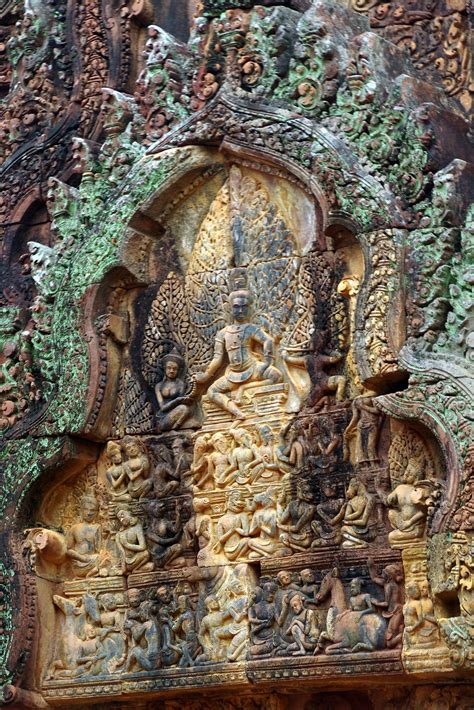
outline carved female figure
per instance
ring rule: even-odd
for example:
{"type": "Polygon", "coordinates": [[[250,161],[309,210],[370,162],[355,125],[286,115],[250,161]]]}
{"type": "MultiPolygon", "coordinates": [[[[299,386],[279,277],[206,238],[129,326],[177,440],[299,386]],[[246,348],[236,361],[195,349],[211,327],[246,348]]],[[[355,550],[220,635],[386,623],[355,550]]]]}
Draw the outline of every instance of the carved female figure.
{"type": "Polygon", "coordinates": [[[378,460],[378,455],[377,448],[380,430],[382,415],[380,411],[374,406],[372,397],[360,397],[352,402],[352,418],[344,433],[345,460],[350,459],[352,464],[357,466],[361,464],[370,463],[378,460]]]}
{"type": "Polygon", "coordinates": [[[374,504],[373,498],[367,491],[364,484],[356,478],[351,478],[346,494],[348,500],[340,512],[333,520],[333,525],[342,521],[341,533],[343,540],[342,547],[366,547],[368,544],[368,539],[371,533],[369,525],[370,519],[374,504]]]}
{"type": "Polygon", "coordinates": [[[126,436],[123,440],[122,444],[126,457],[124,467],[128,477],[128,492],[132,499],[143,499],[152,488],[153,482],[149,477],[150,469],[150,461],[143,443],[130,436],[126,436]]]}
{"type": "Polygon", "coordinates": [[[123,464],[122,457],[122,451],[120,445],[114,441],[108,441],[106,448],[106,453],[110,464],[106,471],[106,478],[110,487],[110,495],[117,501],[130,501],[130,496],[127,488],[128,480],[127,473],[123,464]]]}
{"type": "Polygon", "coordinates": [[[192,414],[193,400],[186,395],[186,383],[183,377],[185,362],[175,347],[171,352],[163,357],[162,362],[165,376],[155,385],[155,393],[158,407],[157,426],[158,432],[181,428],[185,422],[192,414]]]}
{"type": "Polygon", "coordinates": [[[149,560],[150,554],[147,548],[142,526],[136,517],[134,517],[127,509],[122,509],[117,512],[117,517],[122,528],[117,533],[115,539],[119,554],[121,565],[122,573],[127,575],[139,570],[144,572],[153,570],[154,565],[149,560]]]}
{"type": "Polygon", "coordinates": [[[423,625],[420,631],[421,635],[433,646],[437,644],[440,640],[439,627],[435,616],[433,603],[430,596],[430,590],[428,581],[425,579],[420,584],[421,599],[420,600],[423,619],[423,625]]]}
{"type": "Polygon", "coordinates": [[[418,583],[413,581],[406,585],[406,601],[403,607],[403,612],[405,625],[404,634],[404,640],[407,647],[414,647],[417,643],[417,632],[419,627],[422,622],[422,615],[420,599],[421,594],[418,583]]]}
{"type": "Polygon", "coordinates": [[[426,488],[414,485],[419,481],[421,474],[421,460],[412,456],[409,460],[401,482],[387,497],[387,504],[394,509],[388,511],[389,521],[395,529],[388,534],[389,543],[408,543],[420,539],[424,536],[427,513],[427,500],[428,494],[426,488]]]}

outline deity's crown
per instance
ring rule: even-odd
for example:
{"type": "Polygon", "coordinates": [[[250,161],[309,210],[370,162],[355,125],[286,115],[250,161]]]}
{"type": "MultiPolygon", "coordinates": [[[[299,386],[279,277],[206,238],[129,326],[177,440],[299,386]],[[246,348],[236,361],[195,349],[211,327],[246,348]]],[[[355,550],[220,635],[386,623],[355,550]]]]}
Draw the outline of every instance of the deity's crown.
{"type": "Polygon", "coordinates": [[[184,366],[184,359],[176,347],[172,347],[174,348],[161,359],[164,366],[168,362],[173,362],[177,364],[180,369],[184,366]]]}

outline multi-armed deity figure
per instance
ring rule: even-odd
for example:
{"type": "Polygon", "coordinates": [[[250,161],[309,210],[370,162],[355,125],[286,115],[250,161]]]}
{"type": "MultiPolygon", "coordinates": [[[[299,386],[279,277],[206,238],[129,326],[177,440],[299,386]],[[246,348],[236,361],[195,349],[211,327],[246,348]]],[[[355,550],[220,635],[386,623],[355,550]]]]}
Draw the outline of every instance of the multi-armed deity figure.
{"type": "Polygon", "coordinates": [[[210,382],[227,360],[225,374],[212,383],[207,392],[208,398],[219,407],[229,412],[238,419],[246,418],[236,402],[231,399],[230,395],[242,386],[252,382],[269,383],[273,384],[282,381],[282,374],[272,363],[274,359],[272,338],[260,327],[249,320],[251,298],[247,289],[241,289],[230,293],[233,322],[219,331],[216,336],[213,358],[205,372],[195,374],[196,383],[203,384],[210,382]],[[257,354],[259,346],[262,350],[263,358],[257,354]]]}

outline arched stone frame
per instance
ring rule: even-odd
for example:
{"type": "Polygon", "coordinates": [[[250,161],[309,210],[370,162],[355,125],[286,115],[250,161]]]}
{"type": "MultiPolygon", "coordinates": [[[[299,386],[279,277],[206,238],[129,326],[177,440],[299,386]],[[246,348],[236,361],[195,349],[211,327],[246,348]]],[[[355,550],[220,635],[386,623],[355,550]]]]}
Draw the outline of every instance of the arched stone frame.
{"type": "MultiPolygon", "coordinates": [[[[125,225],[130,221],[142,202],[157,198],[157,191],[163,192],[187,173],[194,169],[193,146],[186,146],[179,155],[183,159],[179,165],[175,152],[167,150],[168,144],[172,142],[171,138],[165,141],[156,164],[158,174],[164,172],[158,181],[153,169],[153,153],[145,157],[137,164],[119,189],[115,203],[110,212],[117,210],[115,214],[109,214],[107,209],[99,212],[96,224],[116,224],[118,215],[123,215],[123,224],[114,230],[113,244],[99,233],[95,239],[96,246],[90,248],[91,255],[89,263],[86,255],[81,264],[81,274],[87,274],[90,282],[98,284],[107,272],[117,268],[131,269],[138,281],[149,278],[146,265],[133,258],[133,266],[126,263],[127,247],[130,237],[125,225]],[[144,180],[135,191],[142,194],[136,196],[126,195],[126,191],[138,179],[144,180]],[[165,174],[167,163],[172,163],[172,172],[165,174]],[[104,250],[99,250],[102,242],[104,250]]],[[[398,223],[401,218],[396,212],[389,218],[388,205],[393,206],[395,202],[371,176],[360,176],[356,173],[347,175],[347,190],[364,196],[368,211],[363,224],[356,219],[360,231],[356,236],[364,244],[363,234],[380,223],[382,213],[383,227],[398,223]]],[[[327,205],[328,216],[335,196],[328,195],[328,190],[305,165],[274,151],[265,149],[258,151],[259,160],[289,169],[313,192],[318,200],[327,205]]],[[[54,309],[56,315],[53,322],[57,331],[56,342],[61,342],[61,315],[68,307],[65,302],[69,298],[77,308],[79,289],[70,288],[60,295],[54,309]]],[[[306,144],[313,142],[315,136],[311,132],[309,123],[303,119],[295,119],[297,127],[301,122],[301,136],[306,144]]],[[[325,138],[327,155],[326,160],[341,161],[337,149],[325,138]]],[[[248,145],[245,149],[240,140],[233,150],[240,154],[246,149],[250,158],[255,156],[255,149],[248,145]]],[[[60,407],[70,422],[70,430],[79,433],[82,429],[78,420],[72,422],[72,417],[68,417],[66,408],[60,407]]],[[[370,248],[365,244],[367,252],[366,264],[370,266],[371,260],[370,248]]],[[[227,138],[222,144],[222,150],[233,144],[227,138]]],[[[340,198],[345,188],[340,185],[337,190],[340,198]]],[[[287,125],[280,121],[278,127],[287,130],[287,125]]],[[[336,143],[342,152],[344,148],[338,139],[336,143]]],[[[92,225],[87,227],[88,234],[95,229],[92,225]]],[[[185,130],[183,143],[188,143],[185,130]]],[[[195,120],[202,120],[204,116],[200,115],[195,120]]],[[[266,119],[273,117],[271,111],[266,119]]],[[[80,297],[85,299],[85,290],[80,297]]],[[[84,354],[84,368],[87,361],[84,354]]],[[[350,165],[351,161],[347,160],[345,164],[350,165]]],[[[54,400],[52,405],[54,413],[55,405],[54,400]]]]}
{"type": "MultiPolygon", "coordinates": [[[[102,291],[118,285],[146,284],[152,276],[148,250],[140,249],[138,261],[136,257],[136,234],[144,235],[137,227],[143,216],[147,217],[147,205],[158,202],[178,183],[194,172],[207,168],[213,163],[206,148],[188,145],[178,149],[163,150],[157,158],[152,155],[145,157],[125,180],[114,201],[100,212],[96,223],[83,226],[83,233],[90,235],[97,225],[107,225],[107,229],[97,232],[94,245],[79,265],[70,254],[72,266],[68,287],[59,293],[55,306],[54,328],[56,343],[65,345],[65,359],[59,381],[66,391],[66,398],[61,391],[51,405],[53,417],[48,424],[45,412],[35,424],[35,435],[50,434],[57,435],[68,429],[78,436],[85,435],[90,439],[103,440],[104,436],[100,422],[107,418],[108,413],[94,412],[102,382],[109,378],[109,371],[100,367],[94,376],[84,377],[80,383],[84,397],[78,396],[78,389],[63,379],[64,369],[75,356],[79,346],[84,370],[88,373],[94,358],[102,358],[106,342],[101,343],[95,325],[98,304],[104,304],[102,291]],[[70,329],[71,321],[66,324],[61,322],[62,315],[70,304],[74,304],[73,321],[75,328],[72,333],[76,340],[73,344],[65,338],[65,327],[70,329]],[[114,215],[114,210],[124,220],[118,224],[107,220],[107,215],[114,215]],[[82,276],[79,290],[73,277],[80,269],[82,276]],[[132,198],[127,192],[131,183],[135,185],[132,198]],[[85,333],[78,325],[85,318],[85,333]],[[88,344],[88,351],[80,339],[80,333],[88,344]],[[136,180],[144,176],[145,181],[136,186],[136,180]],[[82,402],[87,402],[89,408],[87,412],[82,402]]],[[[260,159],[266,164],[293,168],[293,174],[308,186],[318,200],[327,206],[327,219],[341,219],[341,213],[335,210],[331,216],[330,199],[326,198],[327,193],[307,168],[268,151],[260,153],[252,148],[224,141],[221,150],[247,157],[253,160],[260,159]]],[[[360,230],[356,235],[365,250],[366,268],[370,268],[372,256],[371,243],[365,236],[373,231],[398,228],[398,223],[377,223],[381,208],[385,209],[385,200],[378,201],[371,194],[368,199],[372,211],[364,224],[356,222],[360,230]]],[[[367,184],[376,189],[372,178],[367,182],[352,174],[350,183],[355,191],[367,195],[367,184]]],[[[153,249],[152,238],[145,237],[149,251],[153,249]]],[[[80,242],[75,252],[82,256],[80,242]]],[[[113,393],[113,381],[107,385],[113,393]]],[[[431,417],[426,423],[433,429],[431,417]]],[[[407,418],[406,413],[400,413],[400,418],[407,418]]],[[[37,475],[47,476],[45,470],[37,475]]],[[[332,157],[337,158],[338,154],[334,150],[332,157]]],[[[417,412],[416,417],[422,419],[422,414],[417,412]]]]}

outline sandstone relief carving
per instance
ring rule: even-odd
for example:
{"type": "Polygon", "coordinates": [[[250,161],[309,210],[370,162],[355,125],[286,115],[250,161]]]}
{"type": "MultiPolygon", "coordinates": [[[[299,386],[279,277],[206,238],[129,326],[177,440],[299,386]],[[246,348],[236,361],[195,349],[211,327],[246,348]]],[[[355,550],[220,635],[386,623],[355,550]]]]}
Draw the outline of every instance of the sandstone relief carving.
{"type": "MultiPolygon", "coordinates": [[[[158,13],[177,28],[166,3],[79,3],[73,14],[69,4],[46,1],[44,9],[30,1],[11,41],[5,43],[12,89],[0,112],[5,196],[0,199],[6,272],[12,276],[0,303],[0,429],[6,438],[1,450],[5,557],[0,566],[0,669],[6,702],[61,707],[73,703],[215,707],[217,703],[241,710],[282,710],[294,707],[381,707],[376,691],[383,679],[388,707],[417,707],[418,698],[454,709],[461,696],[427,688],[428,678],[457,689],[473,667],[472,455],[470,409],[469,252],[473,231],[467,127],[435,86],[417,79],[404,54],[369,30],[369,24],[343,4],[326,1],[282,3],[204,0],[180,39],[155,24],[158,13]]],[[[429,8],[400,12],[377,1],[354,8],[403,45],[394,27],[433,24],[435,42],[455,12],[454,36],[431,56],[466,55],[455,46],[466,10],[443,7],[441,26],[429,8]]],[[[16,2],[0,8],[1,22],[23,15],[16,2]]],[[[440,65],[444,78],[454,70],[440,65]]]]}

